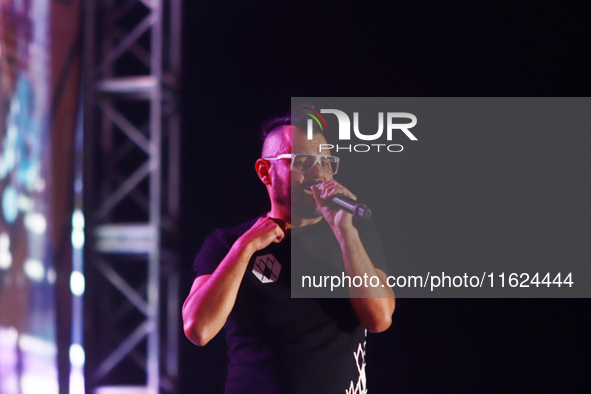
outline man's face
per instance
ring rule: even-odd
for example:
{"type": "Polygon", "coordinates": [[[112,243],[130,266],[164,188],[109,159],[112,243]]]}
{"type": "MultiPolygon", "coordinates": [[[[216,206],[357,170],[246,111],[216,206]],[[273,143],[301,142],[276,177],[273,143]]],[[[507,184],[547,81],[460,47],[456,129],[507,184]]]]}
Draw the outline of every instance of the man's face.
{"type": "MultiPolygon", "coordinates": [[[[315,218],[321,216],[311,191],[309,187],[333,178],[332,174],[321,170],[317,163],[306,173],[291,172],[291,209],[292,213],[305,218],[315,218]]],[[[291,153],[304,153],[318,155],[330,155],[330,150],[325,148],[321,152],[319,148],[321,144],[327,144],[326,140],[323,135],[319,133],[315,133],[312,140],[307,140],[307,134],[298,128],[292,127],[291,132],[291,153]]]]}

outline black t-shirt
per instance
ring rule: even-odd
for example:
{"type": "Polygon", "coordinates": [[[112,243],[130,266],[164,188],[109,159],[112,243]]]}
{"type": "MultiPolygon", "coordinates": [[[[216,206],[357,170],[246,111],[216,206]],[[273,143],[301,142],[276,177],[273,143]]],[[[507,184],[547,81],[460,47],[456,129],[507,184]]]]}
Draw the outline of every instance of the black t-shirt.
{"type": "MultiPolygon", "coordinates": [[[[329,265],[339,260],[343,267],[340,248],[328,224],[322,220],[316,224],[295,229],[280,243],[273,243],[252,256],[239,289],[236,302],[225,324],[229,361],[226,388],[226,394],[261,393],[327,393],[366,393],[365,368],[365,344],[366,330],[359,322],[353,310],[349,299],[291,298],[291,279],[292,245],[305,246],[307,253],[315,254],[329,265]]],[[[219,229],[212,233],[206,240],[194,263],[195,277],[206,274],[212,274],[228,252],[235,241],[255,223],[256,219],[232,229],[219,229]]],[[[362,241],[375,267],[384,269],[384,259],[379,238],[371,222],[363,221],[362,225],[358,227],[362,241]]]]}

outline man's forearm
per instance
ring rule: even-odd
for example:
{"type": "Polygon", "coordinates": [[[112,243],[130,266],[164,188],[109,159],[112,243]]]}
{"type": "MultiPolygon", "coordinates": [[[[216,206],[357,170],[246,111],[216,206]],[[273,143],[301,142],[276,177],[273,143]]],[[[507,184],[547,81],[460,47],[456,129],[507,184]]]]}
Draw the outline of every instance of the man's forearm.
{"type": "Polygon", "coordinates": [[[228,253],[211,275],[204,275],[195,279],[192,289],[183,307],[184,330],[187,337],[197,345],[204,345],[221,330],[234,306],[239,288],[249,262],[253,254],[258,250],[265,248],[272,242],[280,242],[284,237],[284,232],[270,217],[266,216],[258,219],[233,245],[228,253]]]}
{"type": "Polygon", "coordinates": [[[349,291],[351,298],[351,302],[360,321],[370,332],[380,332],[386,330],[390,325],[395,306],[395,301],[392,289],[387,285],[385,275],[382,271],[375,268],[364,247],[360,239],[358,232],[354,227],[349,229],[335,232],[341,247],[346,273],[350,276],[357,276],[362,277],[366,275],[370,277],[374,276],[379,278],[378,286],[374,287],[351,287],[349,291]]]}
{"type": "Polygon", "coordinates": [[[219,332],[225,323],[234,305],[239,287],[253,252],[250,247],[239,239],[234,244],[226,256],[213,273],[203,281],[199,281],[201,277],[196,278],[192,288],[183,306],[182,313],[185,333],[192,342],[198,345],[203,346],[219,332]]]}

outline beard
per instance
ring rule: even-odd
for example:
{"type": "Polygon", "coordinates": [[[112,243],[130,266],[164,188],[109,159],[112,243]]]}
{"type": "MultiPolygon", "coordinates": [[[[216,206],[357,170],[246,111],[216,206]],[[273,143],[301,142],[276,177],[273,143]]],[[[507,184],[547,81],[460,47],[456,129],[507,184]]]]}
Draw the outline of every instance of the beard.
{"type": "Polygon", "coordinates": [[[287,184],[282,178],[278,176],[274,172],[270,175],[272,175],[272,181],[274,192],[274,199],[277,204],[284,206],[291,209],[291,196],[290,189],[287,184]]]}
{"type": "Polygon", "coordinates": [[[322,214],[319,210],[317,206],[311,206],[302,202],[296,202],[292,204],[291,210],[292,214],[295,214],[303,218],[309,219],[313,219],[322,216],[322,214]]]}
{"type": "Polygon", "coordinates": [[[303,191],[305,189],[309,191],[309,186],[322,182],[319,180],[312,180],[303,184],[299,184],[292,188],[292,202],[291,209],[292,213],[297,215],[303,218],[310,219],[321,217],[322,215],[312,195],[308,194],[303,191]]]}
{"type": "MultiPolygon", "coordinates": [[[[304,218],[309,219],[318,218],[322,215],[317,206],[314,199],[311,195],[304,193],[301,183],[292,188],[291,185],[291,179],[286,180],[279,176],[274,172],[271,173],[274,193],[274,202],[283,206],[289,208],[292,213],[304,218]]],[[[316,184],[321,182],[313,180],[315,181],[308,182],[307,188],[311,184],[316,184]]]]}

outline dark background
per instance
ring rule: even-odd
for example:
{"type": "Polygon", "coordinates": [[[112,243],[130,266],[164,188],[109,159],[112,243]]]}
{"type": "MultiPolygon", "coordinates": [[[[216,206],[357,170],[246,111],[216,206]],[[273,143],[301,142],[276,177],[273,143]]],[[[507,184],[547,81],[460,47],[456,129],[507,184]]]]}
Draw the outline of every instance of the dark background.
{"type": "MultiPolygon", "coordinates": [[[[338,96],[588,96],[590,91],[588,69],[591,64],[588,40],[587,9],[569,3],[525,2],[510,5],[402,3],[346,1],[332,3],[299,2],[290,7],[273,2],[227,1],[206,4],[188,1],[184,3],[182,202],[182,250],[185,260],[181,293],[185,297],[192,281],[191,263],[206,235],[216,228],[236,225],[268,209],[268,197],[253,168],[260,151],[259,126],[265,118],[286,112],[291,97],[338,96]]],[[[463,393],[574,392],[590,367],[590,304],[588,300],[399,299],[391,329],[368,339],[368,386],[372,393],[463,393]]],[[[223,334],[201,349],[181,339],[181,393],[216,393],[222,391],[225,369],[223,334]]]]}

